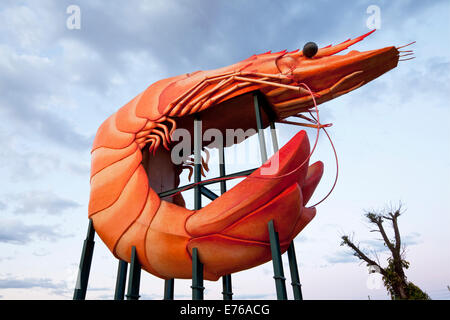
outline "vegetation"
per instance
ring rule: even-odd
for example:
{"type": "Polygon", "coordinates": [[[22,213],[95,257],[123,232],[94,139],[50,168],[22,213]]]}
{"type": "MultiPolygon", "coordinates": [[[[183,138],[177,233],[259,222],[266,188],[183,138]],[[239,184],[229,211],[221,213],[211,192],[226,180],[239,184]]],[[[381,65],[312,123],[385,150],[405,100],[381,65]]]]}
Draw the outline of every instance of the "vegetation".
{"type": "Polygon", "coordinates": [[[367,263],[367,266],[373,266],[377,267],[383,278],[384,285],[393,299],[403,299],[413,300],[417,299],[424,300],[428,300],[431,298],[417,286],[406,279],[405,270],[409,268],[409,262],[405,260],[405,249],[402,245],[398,222],[398,219],[401,215],[401,204],[397,209],[385,210],[387,213],[366,212],[365,216],[371,225],[376,227],[370,232],[377,232],[381,234],[382,239],[380,239],[389,250],[391,255],[388,259],[386,267],[382,267],[375,252],[376,261],[368,256],[347,234],[341,237],[342,241],[341,246],[347,246],[353,251],[355,256],[361,260],[367,263]],[[393,239],[390,239],[386,231],[384,223],[388,220],[392,226],[394,233],[393,239]]]}

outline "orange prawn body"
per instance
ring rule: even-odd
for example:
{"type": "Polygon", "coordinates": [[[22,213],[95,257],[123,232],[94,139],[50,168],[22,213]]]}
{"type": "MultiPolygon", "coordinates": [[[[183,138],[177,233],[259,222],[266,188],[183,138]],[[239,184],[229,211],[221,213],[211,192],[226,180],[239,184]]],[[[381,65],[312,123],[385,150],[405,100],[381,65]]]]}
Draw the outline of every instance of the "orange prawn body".
{"type": "MultiPolygon", "coordinates": [[[[278,233],[282,252],[315,215],[316,209],[305,207],[322,176],[324,166],[320,161],[308,167],[310,148],[306,132],[301,130],[265,164],[233,188],[200,210],[190,210],[184,207],[182,202],[161,200],[152,186],[152,179],[164,166],[152,167],[152,157],[160,157],[166,149],[170,150],[172,133],[185,118],[208,111],[212,115],[217,110],[217,125],[224,129],[228,124],[222,110],[237,117],[253,118],[248,114],[242,114],[247,107],[227,109],[227,103],[256,90],[265,95],[278,120],[310,109],[314,99],[299,83],[304,80],[297,71],[303,63],[306,67],[304,74],[308,76],[318,104],[355,89],[361,81],[371,81],[381,70],[372,69],[359,73],[360,66],[349,65],[343,69],[344,63],[326,59],[335,53],[327,47],[319,50],[316,62],[303,56],[301,51],[269,53],[254,56],[225,68],[176,76],[156,82],[104,121],[98,130],[93,143],[91,161],[91,188],[89,206],[89,216],[93,221],[96,232],[114,255],[119,259],[130,261],[132,245],[136,247],[137,257],[143,269],[161,278],[192,278],[192,248],[196,247],[204,267],[204,279],[216,280],[221,276],[253,267],[271,259],[267,222],[273,220],[278,233]],[[312,76],[312,69],[330,65],[343,74],[319,81],[312,76]],[[268,176],[263,173],[264,166],[270,166],[276,160],[277,170],[268,176]]],[[[392,48],[379,50],[380,65],[391,58],[392,48]]],[[[174,188],[179,182],[178,175],[182,169],[171,164],[167,167],[174,172],[174,188]]],[[[214,116],[209,126],[214,127],[214,116]]],[[[367,54],[360,59],[371,58],[367,54]]]]}

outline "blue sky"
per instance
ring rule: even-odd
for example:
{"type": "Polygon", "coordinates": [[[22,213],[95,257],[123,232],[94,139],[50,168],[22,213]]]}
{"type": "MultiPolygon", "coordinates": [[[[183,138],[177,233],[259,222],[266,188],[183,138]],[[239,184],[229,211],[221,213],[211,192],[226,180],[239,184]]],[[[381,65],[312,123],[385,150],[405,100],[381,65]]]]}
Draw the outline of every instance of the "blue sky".
{"type": "MultiPolygon", "coordinates": [[[[0,190],[0,299],[71,299],[83,240],[86,232],[89,189],[90,148],[96,131],[101,122],[153,82],[173,75],[225,66],[262,52],[301,48],[307,41],[315,41],[320,46],[337,43],[367,32],[368,6],[379,5],[381,16],[381,28],[353,48],[366,50],[418,41],[413,47],[416,59],[400,63],[396,69],[355,91],[320,106],[322,121],[334,123],[329,131],[337,148],[340,164],[339,181],[333,194],[318,207],[317,216],[295,241],[304,296],[309,299],[387,299],[385,289],[368,288],[369,270],[340,245],[340,235],[353,232],[363,247],[377,249],[381,259],[385,254],[363,217],[364,210],[378,210],[401,201],[406,211],[399,221],[402,234],[407,245],[406,258],[412,264],[406,275],[435,299],[450,299],[450,271],[449,230],[450,222],[450,125],[450,56],[449,51],[450,3],[446,1],[335,1],[126,1],[5,1],[0,6],[0,172],[2,179],[0,190]],[[67,7],[73,3],[81,8],[81,29],[72,31],[66,27],[67,7]]],[[[87,299],[112,298],[117,262],[97,237],[87,299]]],[[[270,264],[265,265],[233,275],[235,298],[276,298],[270,264]]],[[[321,137],[313,159],[325,162],[325,174],[311,202],[321,199],[329,190],[335,177],[334,159],[329,144],[321,137]]],[[[163,281],[145,273],[142,278],[141,290],[143,298],[162,299],[163,281]]],[[[176,280],[175,298],[190,298],[189,280],[176,280]]],[[[279,144],[285,144],[296,132],[296,128],[279,124],[279,144]]],[[[206,283],[206,298],[220,298],[221,281],[206,283]]],[[[245,169],[246,164],[227,167],[228,172],[245,169]]],[[[218,170],[213,169],[208,177],[214,177],[218,170]]],[[[283,258],[288,275],[287,257],[283,258]]]]}

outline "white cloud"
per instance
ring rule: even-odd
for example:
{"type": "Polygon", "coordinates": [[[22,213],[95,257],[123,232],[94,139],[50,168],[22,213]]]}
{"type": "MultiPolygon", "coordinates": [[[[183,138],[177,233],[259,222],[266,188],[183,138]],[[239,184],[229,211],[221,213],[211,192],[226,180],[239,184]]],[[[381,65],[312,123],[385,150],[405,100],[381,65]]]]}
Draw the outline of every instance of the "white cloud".
{"type": "Polygon", "coordinates": [[[17,194],[10,194],[6,196],[10,202],[15,203],[14,214],[31,214],[41,212],[52,215],[60,215],[64,213],[64,211],[80,207],[80,204],[72,200],[63,198],[50,191],[47,192],[34,190],[36,191],[25,192],[17,194]]]}
{"type": "Polygon", "coordinates": [[[21,221],[17,219],[13,220],[9,219],[1,219],[0,239],[0,243],[6,243],[17,244],[21,245],[26,244],[33,240],[54,241],[67,236],[62,235],[55,231],[55,226],[45,225],[31,225],[25,224],[21,221]]]}
{"type": "Polygon", "coordinates": [[[60,284],[54,283],[52,279],[46,278],[41,279],[37,278],[28,278],[20,279],[9,278],[5,279],[0,279],[0,289],[18,289],[18,288],[22,289],[37,288],[35,287],[41,288],[58,289],[65,284],[60,284]]]}

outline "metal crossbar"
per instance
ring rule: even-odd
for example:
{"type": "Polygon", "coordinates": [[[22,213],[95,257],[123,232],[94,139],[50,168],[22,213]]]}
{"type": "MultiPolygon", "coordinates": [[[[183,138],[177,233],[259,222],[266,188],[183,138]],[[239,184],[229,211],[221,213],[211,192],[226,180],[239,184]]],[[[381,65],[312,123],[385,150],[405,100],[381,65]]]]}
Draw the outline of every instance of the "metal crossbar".
{"type": "Polygon", "coordinates": [[[221,184],[226,181],[223,181],[228,178],[232,178],[238,176],[245,176],[249,175],[257,169],[255,167],[254,169],[250,169],[230,174],[221,176],[203,181],[201,181],[196,184],[195,182],[190,184],[175,188],[170,190],[164,191],[158,194],[160,198],[162,198],[170,196],[176,193],[183,192],[191,189],[198,185],[204,186],[216,183],[221,183],[221,184]],[[222,180],[221,181],[217,181],[218,178],[226,178],[222,180]]]}

